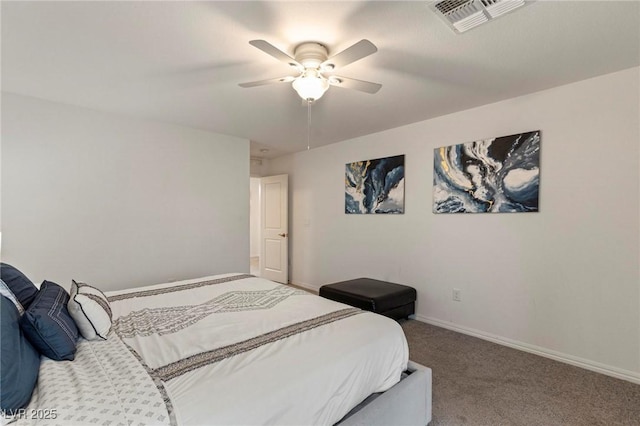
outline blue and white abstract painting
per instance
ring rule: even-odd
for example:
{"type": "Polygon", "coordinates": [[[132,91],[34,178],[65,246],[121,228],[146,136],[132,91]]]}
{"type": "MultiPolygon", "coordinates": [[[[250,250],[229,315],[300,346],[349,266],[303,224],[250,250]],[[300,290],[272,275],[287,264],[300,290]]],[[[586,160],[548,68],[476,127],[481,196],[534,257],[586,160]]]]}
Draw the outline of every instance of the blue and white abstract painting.
{"type": "Polygon", "coordinates": [[[345,187],[345,214],[404,214],[404,155],[388,157],[346,164],[345,187]]]}
{"type": "Polygon", "coordinates": [[[539,172],[540,130],[524,133],[438,148],[434,149],[433,213],[517,212],[537,212],[539,201],[539,172]]]}

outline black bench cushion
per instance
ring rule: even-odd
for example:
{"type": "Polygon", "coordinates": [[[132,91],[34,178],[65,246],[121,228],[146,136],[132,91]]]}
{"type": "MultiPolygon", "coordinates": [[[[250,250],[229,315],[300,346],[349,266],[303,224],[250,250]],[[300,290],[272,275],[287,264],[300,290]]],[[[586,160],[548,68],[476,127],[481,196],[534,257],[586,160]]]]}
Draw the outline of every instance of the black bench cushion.
{"type": "Polygon", "coordinates": [[[368,278],[360,278],[322,286],[319,291],[320,296],[366,310],[381,313],[405,305],[412,303],[416,300],[416,290],[411,287],[368,278]]]}

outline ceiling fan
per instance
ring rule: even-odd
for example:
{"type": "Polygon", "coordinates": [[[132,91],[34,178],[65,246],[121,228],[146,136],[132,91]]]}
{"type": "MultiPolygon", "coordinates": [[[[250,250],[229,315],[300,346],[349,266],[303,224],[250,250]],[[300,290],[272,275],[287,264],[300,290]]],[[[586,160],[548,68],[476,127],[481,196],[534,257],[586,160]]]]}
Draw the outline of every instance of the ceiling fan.
{"type": "Polygon", "coordinates": [[[336,68],[343,67],[372,54],[377,51],[376,46],[368,40],[363,39],[344,50],[330,57],[325,46],[316,42],[304,42],[295,47],[294,58],[264,40],[253,40],[248,42],[253,46],[296,69],[300,73],[296,76],[288,76],[238,84],[245,88],[276,83],[290,83],[302,99],[307,102],[311,102],[320,98],[330,86],[344,87],[372,94],[376,93],[383,85],[380,84],[349,78],[332,74],[336,68]]]}

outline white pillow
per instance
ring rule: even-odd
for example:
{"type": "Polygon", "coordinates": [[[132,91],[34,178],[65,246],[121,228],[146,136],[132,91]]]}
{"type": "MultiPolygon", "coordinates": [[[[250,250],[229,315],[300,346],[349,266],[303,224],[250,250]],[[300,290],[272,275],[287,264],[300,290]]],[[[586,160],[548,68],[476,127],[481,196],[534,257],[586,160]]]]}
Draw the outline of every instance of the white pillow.
{"type": "Polygon", "coordinates": [[[69,313],[76,323],[81,335],[87,340],[94,340],[101,339],[106,340],[112,325],[112,312],[107,298],[101,290],[84,283],[78,283],[73,279],[70,294],[70,299],[68,303],[68,309],[69,313]]]}
{"type": "Polygon", "coordinates": [[[8,299],[15,305],[18,310],[20,316],[24,313],[24,309],[22,305],[17,299],[16,297],[6,283],[0,279],[0,294],[8,299]]]}

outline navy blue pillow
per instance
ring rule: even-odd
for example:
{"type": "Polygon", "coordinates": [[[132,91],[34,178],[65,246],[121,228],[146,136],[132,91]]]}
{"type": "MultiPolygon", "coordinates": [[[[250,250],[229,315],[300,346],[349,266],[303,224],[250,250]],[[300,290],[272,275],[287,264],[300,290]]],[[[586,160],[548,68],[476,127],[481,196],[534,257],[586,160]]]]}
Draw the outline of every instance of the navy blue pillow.
{"type": "Polygon", "coordinates": [[[20,316],[15,305],[5,297],[1,297],[0,314],[0,354],[0,407],[6,414],[11,415],[17,410],[26,406],[30,400],[38,377],[40,362],[40,355],[23,334],[19,325],[20,316]]]}
{"type": "Polygon", "coordinates": [[[14,267],[5,263],[0,263],[0,278],[4,281],[23,307],[27,309],[35,297],[38,291],[37,287],[22,273],[14,267]]]}
{"type": "Polygon", "coordinates": [[[67,305],[70,297],[66,290],[52,282],[44,281],[33,302],[20,318],[20,325],[27,338],[40,353],[54,360],[73,360],[75,356],[78,331],[76,324],[68,312],[67,305]]]}

